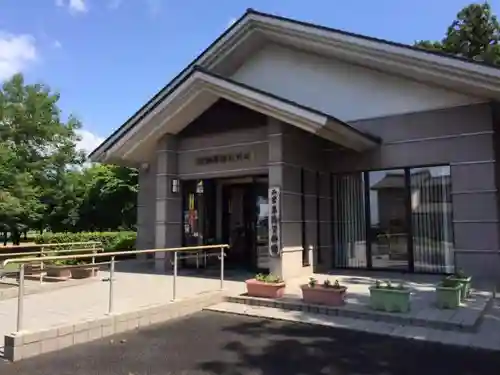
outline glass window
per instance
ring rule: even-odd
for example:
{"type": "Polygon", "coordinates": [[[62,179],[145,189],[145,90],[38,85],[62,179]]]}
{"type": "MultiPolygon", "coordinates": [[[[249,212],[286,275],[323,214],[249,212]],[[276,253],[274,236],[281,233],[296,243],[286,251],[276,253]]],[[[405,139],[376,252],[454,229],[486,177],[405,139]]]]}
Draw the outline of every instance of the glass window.
{"type": "Polygon", "coordinates": [[[334,266],[342,268],[366,268],[367,264],[365,235],[366,231],[365,208],[365,195],[363,174],[360,173],[345,175],[334,175],[332,182],[333,209],[334,247],[334,266]]]}
{"type": "Polygon", "coordinates": [[[450,166],[441,166],[439,167],[415,168],[410,170],[411,192],[411,212],[414,264],[415,271],[436,272],[453,272],[453,238],[452,215],[451,184],[450,166]]]}
{"type": "Polygon", "coordinates": [[[334,175],[332,183],[333,211],[334,267],[412,270],[419,272],[444,273],[453,272],[453,239],[451,171],[449,166],[421,167],[367,172],[356,174],[334,175]]]}
{"type": "Polygon", "coordinates": [[[408,269],[409,264],[408,247],[407,212],[407,193],[405,171],[401,169],[399,170],[376,171],[368,173],[369,183],[370,224],[369,233],[369,238],[371,242],[371,259],[373,268],[395,269],[408,269]]]}

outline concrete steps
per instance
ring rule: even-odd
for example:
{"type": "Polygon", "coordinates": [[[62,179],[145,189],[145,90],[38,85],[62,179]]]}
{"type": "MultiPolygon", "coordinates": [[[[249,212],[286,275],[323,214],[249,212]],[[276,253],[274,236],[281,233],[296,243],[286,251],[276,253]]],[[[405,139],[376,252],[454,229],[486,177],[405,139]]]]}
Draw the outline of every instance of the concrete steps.
{"type": "Polygon", "coordinates": [[[464,332],[476,332],[486,311],[491,304],[492,298],[491,293],[477,292],[472,294],[470,299],[457,310],[440,310],[434,307],[411,313],[391,313],[373,310],[362,303],[348,303],[343,306],[329,306],[306,304],[300,299],[287,297],[276,300],[252,297],[244,295],[232,296],[227,296],[225,301],[235,304],[273,308],[289,311],[339,317],[388,323],[405,326],[424,327],[440,330],[464,332]]]}

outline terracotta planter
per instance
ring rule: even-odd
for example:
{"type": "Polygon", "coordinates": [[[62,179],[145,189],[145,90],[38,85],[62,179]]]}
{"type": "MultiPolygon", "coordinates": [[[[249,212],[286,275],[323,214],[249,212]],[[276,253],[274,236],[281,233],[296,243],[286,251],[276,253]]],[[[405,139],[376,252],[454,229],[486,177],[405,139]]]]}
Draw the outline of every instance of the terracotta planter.
{"type": "Polygon", "coordinates": [[[37,274],[41,272],[40,264],[26,264],[25,267],[25,274],[28,275],[37,274]]]}
{"type": "Polygon", "coordinates": [[[255,280],[256,279],[250,279],[245,281],[247,289],[247,295],[252,297],[273,298],[279,298],[283,297],[286,285],[285,282],[277,283],[267,283],[255,280]]]}
{"type": "Polygon", "coordinates": [[[345,296],[347,288],[345,287],[337,288],[329,287],[325,287],[321,285],[317,285],[311,288],[309,285],[301,285],[303,300],[305,303],[325,305],[336,306],[341,306],[345,304],[345,296]]]}
{"type": "Polygon", "coordinates": [[[89,278],[97,275],[98,271],[98,267],[76,267],[71,270],[71,277],[74,279],[80,279],[89,278]]]}
{"type": "Polygon", "coordinates": [[[47,277],[66,278],[70,278],[72,274],[71,269],[64,266],[61,266],[47,265],[45,269],[47,277]]]}

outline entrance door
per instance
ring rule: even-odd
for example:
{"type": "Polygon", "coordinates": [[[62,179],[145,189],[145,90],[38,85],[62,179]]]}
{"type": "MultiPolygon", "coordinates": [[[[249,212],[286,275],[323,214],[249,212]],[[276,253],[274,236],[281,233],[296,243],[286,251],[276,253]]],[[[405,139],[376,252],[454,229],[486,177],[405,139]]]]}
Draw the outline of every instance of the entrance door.
{"type": "Polygon", "coordinates": [[[407,176],[404,170],[392,170],[388,171],[376,171],[368,173],[370,189],[369,196],[370,210],[371,258],[372,268],[407,270],[409,269],[411,262],[408,242],[410,237],[407,216],[408,218],[407,207],[408,194],[407,187],[407,176]]]}
{"type": "Polygon", "coordinates": [[[230,249],[227,254],[226,263],[229,266],[248,269],[254,268],[253,246],[254,248],[252,218],[253,214],[250,203],[254,200],[252,186],[251,184],[233,184],[231,185],[224,185],[223,190],[223,235],[226,243],[230,243],[230,249]]]}
{"type": "Polygon", "coordinates": [[[253,182],[224,184],[222,193],[223,203],[223,223],[222,227],[224,242],[229,243],[231,247],[227,254],[226,263],[229,267],[241,268],[253,271],[268,268],[265,256],[262,255],[263,251],[267,252],[267,184],[261,183],[253,182]]]}

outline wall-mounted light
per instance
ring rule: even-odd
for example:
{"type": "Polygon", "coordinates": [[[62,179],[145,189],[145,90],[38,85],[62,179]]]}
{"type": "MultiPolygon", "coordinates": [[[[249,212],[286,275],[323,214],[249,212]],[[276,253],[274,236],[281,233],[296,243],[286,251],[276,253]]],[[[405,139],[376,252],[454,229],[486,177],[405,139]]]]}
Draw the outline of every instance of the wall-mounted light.
{"type": "Polygon", "coordinates": [[[179,179],[175,179],[175,178],[171,180],[171,192],[174,193],[178,193],[179,191],[179,183],[180,185],[179,179]]]}
{"type": "Polygon", "coordinates": [[[149,163],[142,163],[140,167],[141,169],[142,170],[146,172],[149,170],[149,163]]]}

